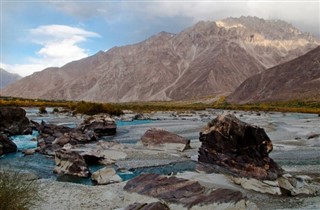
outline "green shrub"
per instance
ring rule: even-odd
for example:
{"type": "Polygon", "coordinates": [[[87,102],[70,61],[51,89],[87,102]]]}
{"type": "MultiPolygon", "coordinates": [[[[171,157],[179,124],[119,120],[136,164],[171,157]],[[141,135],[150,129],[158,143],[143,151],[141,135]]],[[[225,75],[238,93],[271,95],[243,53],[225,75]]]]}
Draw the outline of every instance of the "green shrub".
{"type": "Polygon", "coordinates": [[[83,102],[80,102],[76,105],[75,110],[76,113],[80,113],[89,115],[93,115],[101,113],[107,113],[107,114],[119,116],[120,115],[124,113],[118,108],[110,104],[104,104],[87,102],[81,101],[83,102]]]}
{"type": "Polygon", "coordinates": [[[42,114],[46,114],[47,112],[46,107],[42,106],[40,107],[39,108],[39,113],[42,114]]]}
{"type": "Polygon", "coordinates": [[[35,206],[37,202],[42,201],[39,193],[39,185],[34,181],[25,181],[24,174],[16,171],[6,171],[0,169],[0,210],[24,210],[31,209],[35,206]]]}
{"type": "Polygon", "coordinates": [[[54,108],[52,112],[54,113],[58,113],[59,111],[59,109],[58,108],[54,108]]]}

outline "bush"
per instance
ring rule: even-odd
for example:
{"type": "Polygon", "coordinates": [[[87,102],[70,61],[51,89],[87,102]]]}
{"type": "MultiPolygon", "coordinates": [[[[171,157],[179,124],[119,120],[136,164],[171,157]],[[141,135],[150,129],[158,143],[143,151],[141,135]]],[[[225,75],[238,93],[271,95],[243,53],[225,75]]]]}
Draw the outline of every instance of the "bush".
{"type": "Polygon", "coordinates": [[[30,209],[35,206],[37,202],[41,201],[39,193],[39,186],[36,182],[32,181],[26,181],[24,178],[25,174],[15,171],[5,171],[0,169],[0,210],[25,210],[30,209]]]}
{"type": "Polygon", "coordinates": [[[107,113],[107,114],[119,116],[120,115],[124,113],[118,108],[110,104],[105,104],[86,102],[80,102],[76,105],[75,110],[75,112],[78,113],[90,115],[93,115],[101,113],[107,113]]]}
{"type": "Polygon", "coordinates": [[[54,108],[52,112],[54,113],[58,113],[59,111],[59,109],[58,108],[54,108]]]}
{"type": "Polygon", "coordinates": [[[42,106],[40,107],[39,108],[39,113],[42,114],[47,114],[47,112],[46,107],[42,106]]]}

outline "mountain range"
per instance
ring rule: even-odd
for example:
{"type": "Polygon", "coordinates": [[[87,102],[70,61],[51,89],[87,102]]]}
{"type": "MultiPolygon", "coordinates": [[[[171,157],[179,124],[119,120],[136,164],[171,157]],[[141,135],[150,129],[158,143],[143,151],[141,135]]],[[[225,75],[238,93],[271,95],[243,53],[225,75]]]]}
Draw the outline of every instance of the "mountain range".
{"type": "Polygon", "coordinates": [[[101,102],[152,101],[159,100],[187,100],[201,97],[227,95],[233,92],[243,81],[252,76],[263,72],[267,69],[294,59],[317,47],[320,43],[318,39],[307,33],[303,33],[290,24],[280,20],[266,20],[255,17],[242,17],[238,18],[229,18],[219,21],[201,21],[177,34],[161,32],[140,43],[119,47],[115,47],[105,52],[101,51],[92,56],[66,64],[60,68],[48,68],[18,81],[2,90],[1,94],[19,97],[53,99],[82,100],[101,102]]]}
{"type": "Polygon", "coordinates": [[[320,101],[320,47],[317,48],[291,61],[266,70],[247,79],[235,90],[235,92],[228,96],[228,101],[234,103],[240,103],[261,102],[272,101],[295,100],[307,100],[320,101]]]}
{"type": "Polygon", "coordinates": [[[1,89],[18,80],[22,78],[20,75],[11,73],[1,68],[0,69],[0,89],[1,89]]]}

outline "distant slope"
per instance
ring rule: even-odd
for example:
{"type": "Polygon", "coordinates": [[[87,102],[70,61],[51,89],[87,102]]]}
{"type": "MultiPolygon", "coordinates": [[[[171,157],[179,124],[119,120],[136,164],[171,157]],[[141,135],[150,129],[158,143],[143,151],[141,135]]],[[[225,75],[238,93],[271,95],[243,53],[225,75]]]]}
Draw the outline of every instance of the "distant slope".
{"type": "Polygon", "coordinates": [[[249,78],[238,87],[227,99],[229,102],[238,103],[258,102],[275,101],[300,100],[313,100],[320,101],[320,46],[304,55],[286,63],[276,66],[261,73],[253,76],[249,78]]]}
{"type": "Polygon", "coordinates": [[[32,98],[81,100],[104,102],[146,101],[159,100],[180,100],[231,93],[247,78],[264,70],[302,55],[320,44],[319,40],[298,30],[291,25],[282,21],[266,20],[254,17],[242,17],[240,18],[228,18],[224,20],[215,22],[200,22],[177,34],[161,32],[142,42],[136,44],[113,48],[106,52],[100,52],[93,56],[72,62],[60,68],[49,68],[25,78],[3,90],[1,94],[13,96],[32,98]]]}
{"type": "Polygon", "coordinates": [[[0,69],[0,89],[1,89],[18,80],[22,78],[20,75],[16,74],[10,73],[1,68],[0,69]]]}

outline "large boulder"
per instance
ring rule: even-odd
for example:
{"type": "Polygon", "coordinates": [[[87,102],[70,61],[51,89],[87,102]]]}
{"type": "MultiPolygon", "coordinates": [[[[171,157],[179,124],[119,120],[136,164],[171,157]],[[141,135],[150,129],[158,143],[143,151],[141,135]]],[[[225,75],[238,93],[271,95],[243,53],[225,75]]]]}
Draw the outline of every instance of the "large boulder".
{"type": "Polygon", "coordinates": [[[32,131],[29,119],[26,117],[26,113],[25,110],[19,107],[0,107],[0,131],[9,135],[15,135],[30,134],[33,132],[32,131]]]}
{"type": "Polygon", "coordinates": [[[199,150],[198,162],[205,164],[205,168],[211,168],[217,172],[230,173],[236,176],[260,179],[275,180],[281,175],[283,171],[269,156],[269,154],[273,148],[271,141],[263,129],[259,127],[251,125],[241,121],[231,114],[222,114],[210,122],[207,129],[200,133],[200,140],[202,144],[199,150]]]}
{"type": "Polygon", "coordinates": [[[16,144],[9,139],[10,138],[5,135],[6,134],[1,134],[0,132],[0,156],[4,154],[9,153],[16,152],[17,148],[16,144]]]}
{"type": "Polygon", "coordinates": [[[84,159],[81,155],[74,151],[68,151],[61,149],[62,150],[55,151],[55,159],[56,167],[54,168],[54,172],[61,175],[65,174],[70,175],[72,175],[80,177],[88,177],[90,176],[90,172],[88,167],[84,159]]]}
{"type": "Polygon", "coordinates": [[[112,168],[107,168],[105,167],[95,172],[91,175],[91,179],[98,183],[98,184],[103,185],[115,183],[123,181],[122,180],[120,176],[116,174],[116,171],[112,168]]]}
{"type": "Polygon", "coordinates": [[[222,207],[228,206],[228,209],[255,209],[256,205],[250,202],[243,196],[241,192],[228,189],[216,188],[218,189],[210,189],[203,186],[196,181],[180,178],[173,176],[168,177],[166,176],[155,174],[141,174],[141,175],[128,181],[124,188],[124,190],[156,198],[164,201],[168,204],[172,203],[175,204],[180,204],[189,209],[226,209],[222,207]]]}
{"type": "Polygon", "coordinates": [[[78,129],[84,132],[88,130],[94,131],[99,137],[103,136],[114,135],[116,132],[116,125],[115,120],[110,117],[106,115],[101,115],[96,115],[88,117],[85,121],[78,126],[78,129]]]}
{"type": "Polygon", "coordinates": [[[176,134],[169,132],[168,131],[156,128],[149,128],[141,138],[140,142],[145,146],[152,148],[168,150],[172,150],[183,151],[190,148],[190,140],[176,134]]]}
{"type": "Polygon", "coordinates": [[[39,148],[41,153],[49,155],[54,155],[54,152],[61,149],[64,145],[68,144],[68,143],[72,145],[88,143],[97,140],[97,136],[94,132],[90,130],[86,131],[83,132],[77,129],[63,126],[60,126],[52,124],[47,124],[43,122],[42,122],[38,129],[39,129],[40,134],[37,138],[39,148]]]}

